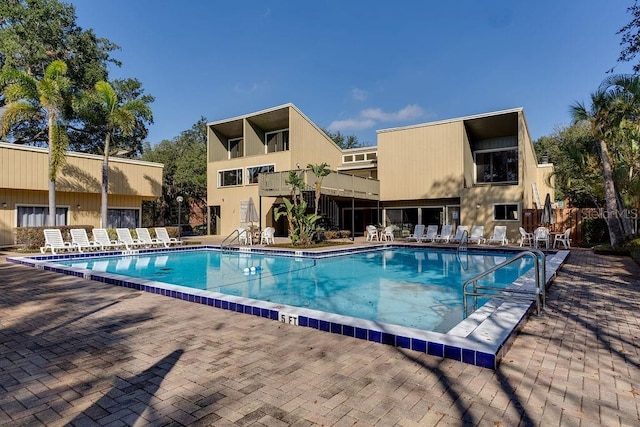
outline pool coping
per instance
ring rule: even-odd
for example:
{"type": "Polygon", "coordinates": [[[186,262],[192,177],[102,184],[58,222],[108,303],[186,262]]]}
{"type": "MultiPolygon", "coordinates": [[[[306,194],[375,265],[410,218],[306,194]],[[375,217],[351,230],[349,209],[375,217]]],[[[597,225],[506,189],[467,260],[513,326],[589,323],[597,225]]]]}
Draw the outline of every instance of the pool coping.
{"type": "MultiPolygon", "coordinates": [[[[7,257],[7,261],[40,269],[148,292],[228,310],[257,316],[285,323],[413,350],[439,357],[453,359],[461,362],[496,370],[500,361],[511,345],[518,331],[534,308],[534,302],[517,302],[492,299],[445,334],[371,321],[314,310],[229,295],[211,291],[195,289],[148,280],[128,277],[113,273],[99,272],[76,267],[61,266],[54,261],[104,256],[128,256],[208,249],[221,250],[219,245],[195,245],[166,248],[153,248],[136,250],[75,253],[21,257],[7,257]]],[[[457,248],[410,245],[394,243],[315,251],[295,251],[264,247],[234,247],[229,250],[244,253],[271,254],[292,257],[323,258],[355,253],[398,248],[450,250],[455,252],[457,248]]],[[[570,253],[568,250],[547,253],[545,281],[547,288],[570,253]]],[[[529,289],[535,285],[534,272],[530,271],[510,285],[523,289],[529,289]]],[[[479,247],[472,250],[495,253],[519,253],[526,249],[491,247],[479,247]]]]}

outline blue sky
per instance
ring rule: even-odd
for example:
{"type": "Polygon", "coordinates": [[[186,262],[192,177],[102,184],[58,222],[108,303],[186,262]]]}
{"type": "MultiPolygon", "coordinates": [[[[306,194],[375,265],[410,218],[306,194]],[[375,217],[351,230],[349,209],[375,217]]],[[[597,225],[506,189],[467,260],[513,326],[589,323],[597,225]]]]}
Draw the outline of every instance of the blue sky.
{"type": "Polygon", "coordinates": [[[560,125],[570,124],[569,106],[576,101],[587,101],[612,66],[620,73],[631,71],[631,64],[616,64],[620,51],[620,36],[615,33],[632,18],[625,10],[633,1],[589,0],[572,1],[540,0],[533,2],[507,0],[411,1],[304,1],[266,0],[220,1],[130,0],[72,0],[80,27],[93,28],[98,36],[107,38],[122,47],[112,55],[124,63],[110,70],[110,78],[138,77],[147,92],[157,98],[153,106],[155,123],[151,126],[148,139],[152,144],[177,136],[203,116],[212,122],[292,102],[319,126],[358,137],[361,143],[376,144],[376,130],[446,119],[524,106],[532,139],[547,135],[560,125]]]}

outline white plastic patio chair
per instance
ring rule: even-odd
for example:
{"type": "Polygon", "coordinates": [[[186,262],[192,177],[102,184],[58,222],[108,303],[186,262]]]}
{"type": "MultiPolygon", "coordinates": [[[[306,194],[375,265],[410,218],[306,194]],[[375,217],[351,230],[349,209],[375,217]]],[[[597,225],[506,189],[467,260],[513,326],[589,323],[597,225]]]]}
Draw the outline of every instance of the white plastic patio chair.
{"type": "Polygon", "coordinates": [[[519,227],[520,237],[521,235],[520,242],[520,247],[522,247],[525,245],[529,246],[533,246],[533,241],[534,237],[533,233],[530,233],[526,231],[523,227],[519,227]]]}
{"type": "Polygon", "coordinates": [[[544,243],[545,249],[549,248],[551,243],[550,240],[550,235],[549,230],[545,227],[538,227],[534,232],[534,247],[538,247],[540,243],[544,243]]]}
{"type": "Polygon", "coordinates": [[[557,234],[554,239],[553,247],[555,248],[556,247],[558,243],[562,243],[565,249],[569,249],[570,247],[570,240],[571,228],[567,228],[563,234],[557,234]]]}
{"type": "Polygon", "coordinates": [[[380,239],[377,229],[374,225],[369,225],[366,227],[367,235],[366,241],[375,241],[373,240],[379,241],[380,239]]]}
{"type": "Polygon", "coordinates": [[[252,245],[252,240],[253,240],[249,232],[246,228],[242,227],[238,227],[237,230],[238,236],[238,240],[241,245],[252,245]]]}
{"type": "Polygon", "coordinates": [[[260,243],[260,244],[264,244],[268,245],[271,244],[275,244],[275,228],[273,227],[267,227],[261,232],[260,243]]]}
{"type": "Polygon", "coordinates": [[[39,249],[43,255],[48,250],[50,250],[52,254],[56,254],[56,250],[66,250],[70,251],[75,249],[70,242],[65,242],[62,237],[60,229],[44,229],[45,242],[44,246],[39,249]]]}
{"type": "Polygon", "coordinates": [[[393,231],[394,233],[395,226],[391,225],[393,226],[388,226],[384,228],[383,232],[381,234],[381,240],[386,241],[392,241],[394,240],[394,236],[393,231]]]}

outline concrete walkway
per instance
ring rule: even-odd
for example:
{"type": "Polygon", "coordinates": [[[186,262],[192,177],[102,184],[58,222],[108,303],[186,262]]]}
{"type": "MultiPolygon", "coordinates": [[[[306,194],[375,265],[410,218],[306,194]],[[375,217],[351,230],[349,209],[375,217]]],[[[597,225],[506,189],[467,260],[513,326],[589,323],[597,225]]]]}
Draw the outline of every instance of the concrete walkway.
{"type": "Polygon", "coordinates": [[[530,319],[496,372],[403,349],[287,325],[255,317],[11,264],[0,258],[0,425],[151,426],[205,425],[220,426],[471,426],[639,426],[640,378],[640,268],[625,258],[602,257],[585,250],[575,250],[550,289],[545,314],[530,319]]]}

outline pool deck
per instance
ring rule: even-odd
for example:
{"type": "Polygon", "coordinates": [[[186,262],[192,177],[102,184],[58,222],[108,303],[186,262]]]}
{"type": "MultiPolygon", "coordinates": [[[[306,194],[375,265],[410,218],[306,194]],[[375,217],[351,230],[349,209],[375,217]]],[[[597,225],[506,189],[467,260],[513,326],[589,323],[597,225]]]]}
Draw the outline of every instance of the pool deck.
{"type": "Polygon", "coordinates": [[[168,305],[166,297],[12,264],[0,259],[0,425],[89,425],[338,426],[447,426],[470,425],[505,426],[528,425],[553,426],[634,426],[640,423],[640,268],[627,258],[595,256],[591,251],[575,249],[549,289],[544,315],[530,318],[495,371],[408,350],[268,321],[255,317],[177,300],[168,305]]]}

